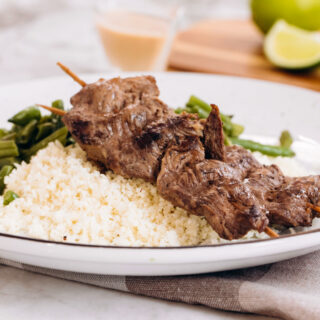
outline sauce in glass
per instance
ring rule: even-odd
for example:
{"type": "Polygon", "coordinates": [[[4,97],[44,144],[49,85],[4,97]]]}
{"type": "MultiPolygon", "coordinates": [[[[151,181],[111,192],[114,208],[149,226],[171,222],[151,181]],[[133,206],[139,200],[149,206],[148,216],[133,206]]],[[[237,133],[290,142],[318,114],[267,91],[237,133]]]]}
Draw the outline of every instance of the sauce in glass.
{"type": "Polygon", "coordinates": [[[166,60],[169,50],[170,42],[171,24],[169,20],[160,17],[139,13],[122,10],[113,10],[100,15],[97,22],[97,26],[107,56],[112,64],[126,71],[142,71],[161,70],[165,68],[166,60]]]}

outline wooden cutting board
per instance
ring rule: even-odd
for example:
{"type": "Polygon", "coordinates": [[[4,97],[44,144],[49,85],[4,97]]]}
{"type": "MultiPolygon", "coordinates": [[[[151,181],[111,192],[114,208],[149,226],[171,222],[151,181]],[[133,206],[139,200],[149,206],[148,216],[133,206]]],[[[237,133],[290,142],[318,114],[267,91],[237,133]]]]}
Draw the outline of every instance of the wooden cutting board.
{"type": "Polygon", "coordinates": [[[310,72],[289,72],[281,70],[275,67],[264,57],[262,49],[263,36],[256,28],[251,21],[243,20],[216,20],[212,21],[205,21],[197,24],[189,29],[179,33],[174,42],[169,60],[169,68],[177,70],[192,71],[233,75],[261,79],[279,82],[295,85],[320,91],[320,68],[310,72]]]}

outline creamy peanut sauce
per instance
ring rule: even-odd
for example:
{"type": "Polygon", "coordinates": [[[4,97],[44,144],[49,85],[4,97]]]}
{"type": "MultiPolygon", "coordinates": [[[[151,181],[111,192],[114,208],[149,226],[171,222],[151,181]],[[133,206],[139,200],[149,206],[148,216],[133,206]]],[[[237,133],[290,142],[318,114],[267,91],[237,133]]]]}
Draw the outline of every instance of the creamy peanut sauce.
{"type": "Polygon", "coordinates": [[[97,25],[101,39],[107,55],[112,64],[126,71],[142,71],[159,70],[165,63],[165,46],[169,35],[170,27],[169,22],[159,17],[137,13],[117,10],[102,14],[97,21],[97,25]]]}

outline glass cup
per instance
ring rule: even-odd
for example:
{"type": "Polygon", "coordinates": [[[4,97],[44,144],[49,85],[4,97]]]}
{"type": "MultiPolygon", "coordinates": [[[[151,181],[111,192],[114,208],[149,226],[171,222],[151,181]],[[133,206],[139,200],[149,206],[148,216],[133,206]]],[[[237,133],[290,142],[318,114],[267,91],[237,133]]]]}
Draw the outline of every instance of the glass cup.
{"type": "Polygon", "coordinates": [[[177,29],[177,25],[183,13],[181,7],[163,5],[148,1],[139,1],[135,0],[130,2],[110,1],[104,2],[102,6],[100,4],[96,20],[97,28],[108,59],[113,66],[123,71],[161,71],[166,69],[168,56],[170,52],[171,45],[177,29]]]}

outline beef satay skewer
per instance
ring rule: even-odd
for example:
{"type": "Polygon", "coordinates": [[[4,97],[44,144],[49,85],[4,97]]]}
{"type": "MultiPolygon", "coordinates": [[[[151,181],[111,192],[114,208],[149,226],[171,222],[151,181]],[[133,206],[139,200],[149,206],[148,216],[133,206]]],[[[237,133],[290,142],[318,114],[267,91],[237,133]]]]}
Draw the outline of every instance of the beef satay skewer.
{"type": "MultiPolygon", "coordinates": [[[[37,104],[38,106],[43,108],[55,114],[62,116],[66,114],[67,112],[63,110],[62,110],[52,107],[40,104],[37,104]]],[[[266,234],[273,238],[277,238],[280,236],[277,233],[270,228],[268,227],[266,227],[264,231],[266,234]]],[[[320,208],[319,209],[320,211],[320,208]]]]}
{"type": "Polygon", "coordinates": [[[57,62],[57,65],[66,73],[75,81],[81,85],[83,87],[87,85],[86,82],[81,79],[73,72],[67,67],[61,63],[59,62],[57,62]]]}

